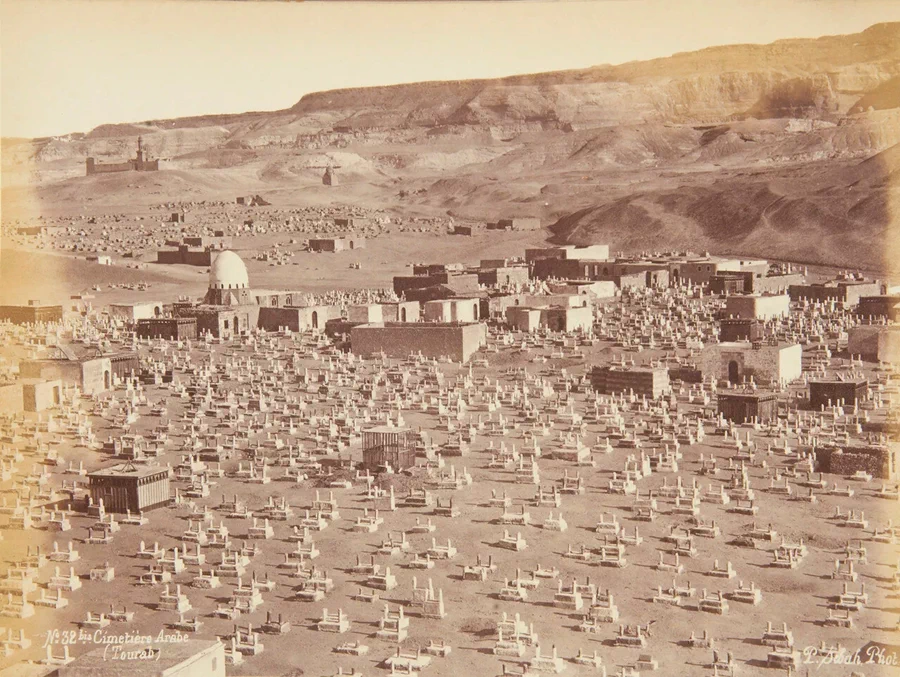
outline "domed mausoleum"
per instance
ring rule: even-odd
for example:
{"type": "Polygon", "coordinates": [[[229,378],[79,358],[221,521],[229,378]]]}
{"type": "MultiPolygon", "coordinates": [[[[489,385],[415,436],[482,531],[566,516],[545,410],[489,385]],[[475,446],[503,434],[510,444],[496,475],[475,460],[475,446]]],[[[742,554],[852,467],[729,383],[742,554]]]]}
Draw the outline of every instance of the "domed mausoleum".
{"type": "Polygon", "coordinates": [[[310,329],[324,329],[326,321],[341,318],[341,309],[337,306],[311,305],[304,303],[304,293],[295,291],[251,289],[246,265],[238,254],[230,250],[223,250],[212,261],[209,272],[209,284],[202,303],[178,305],[174,312],[178,317],[196,319],[196,336],[201,337],[208,335],[218,338],[229,338],[245,334],[257,329],[276,331],[283,329],[298,331],[310,329]]]}
{"type": "Polygon", "coordinates": [[[243,305],[255,303],[249,287],[249,279],[246,267],[242,259],[234,251],[226,250],[216,256],[210,268],[208,290],[204,301],[209,304],[216,305],[243,305]]]}

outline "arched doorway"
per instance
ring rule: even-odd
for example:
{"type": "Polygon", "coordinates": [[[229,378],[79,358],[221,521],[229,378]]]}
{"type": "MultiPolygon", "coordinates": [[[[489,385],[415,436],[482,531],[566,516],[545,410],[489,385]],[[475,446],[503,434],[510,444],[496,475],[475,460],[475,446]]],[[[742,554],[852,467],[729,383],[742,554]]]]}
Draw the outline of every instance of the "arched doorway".
{"type": "Polygon", "coordinates": [[[239,321],[239,317],[235,314],[234,321],[234,333],[238,335],[240,327],[239,321]]]}
{"type": "Polygon", "coordinates": [[[473,319],[477,320],[479,317],[479,307],[477,303],[476,303],[474,304],[473,305],[473,319]]]}
{"type": "Polygon", "coordinates": [[[317,329],[318,327],[318,315],[317,311],[314,310],[312,313],[311,320],[312,328],[317,329]]]}
{"type": "Polygon", "coordinates": [[[738,383],[740,379],[739,374],[739,366],[737,360],[731,360],[728,365],[728,379],[730,383],[738,383]]]}
{"type": "Polygon", "coordinates": [[[407,320],[407,312],[405,308],[401,308],[400,311],[400,321],[402,322],[406,322],[407,320]]]}
{"type": "Polygon", "coordinates": [[[110,372],[108,371],[104,371],[104,388],[105,390],[109,390],[111,386],[111,381],[110,372]]]}

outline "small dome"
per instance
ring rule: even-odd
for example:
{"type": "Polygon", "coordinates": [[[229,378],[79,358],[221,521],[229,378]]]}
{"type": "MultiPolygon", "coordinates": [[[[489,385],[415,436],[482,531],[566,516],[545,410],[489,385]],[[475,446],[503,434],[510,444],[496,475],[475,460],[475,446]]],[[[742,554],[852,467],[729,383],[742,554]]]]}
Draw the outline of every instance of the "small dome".
{"type": "Polygon", "coordinates": [[[239,289],[248,288],[249,280],[246,267],[242,259],[234,251],[227,250],[218,254],[213,261],[210,269],[209,284],[209,289],[239,289]]]}

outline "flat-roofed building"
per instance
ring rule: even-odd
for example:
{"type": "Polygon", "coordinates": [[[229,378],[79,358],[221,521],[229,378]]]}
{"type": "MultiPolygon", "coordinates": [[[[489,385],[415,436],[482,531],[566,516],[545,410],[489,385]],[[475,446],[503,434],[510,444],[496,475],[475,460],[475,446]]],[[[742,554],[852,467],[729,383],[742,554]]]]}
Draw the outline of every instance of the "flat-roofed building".
{"type": "Polygon", "coordinates": [[[136,465],[130,461],[94,471],[88,474],[90,495],[94,503],[98,504],[102,498],[106,511],[120,513],[150,510],[167,505],[171,502],[170,489],[170,468],[156,465],[136,465]]]}
{"type": "Polygon", "coordinates": [[[324,330],[327,322],[341,318],[341,311],[337,306],[317,305],[310,306],[288,307],[259,307],[257,314],[257,326],[268,331],[277,331],[283,329],[297,332],[315,330],[324,330]]]}
{"type": "Polygon", "coordinates": [[[541,222],[539,218],[535,217],[515,217],[499,219],[497,222],[487,224],[487,229],[495,230],[539,230],[541,227],[541,222]]]}
{"type": "Polygon", "coordinates": [[[879,281],[866,280],[856,277],[851,278],[839,278],[830,282],[790,286],[788,292],[792,301],[801,301],[806,300],[816,302],[825,302],[832,301],[849,306],[853,306],[857,304],[861,297],[880,295],[882,290],[882,285],[879,281]]]}
{"type": "Polygon", "coordinates": [[[308,240],[308,245],[309,251],[316,252],[326,252],[335,253],[343,251],[362,249],[366,247],[366,240],[362,237],[339,237],[337,238],[316,238],[308,240]]]}
{"type": "Polygon", "coordinates": [[[382,308],[381,304],[361,304],[348,307],[348,318],[349,322],[357,322],[361,323],[380,322],[384,320],[382,308]]]}
{"type": "Polygon", "coordinates": [[[868,399],[868,379],[860,377],[851,377],[838,376],[830,378],[809,379],[809,396],[810,406],[816,410],[837,405],[851,407],[868,399]]]}
{"type": "Polygon", "coordinates": [[[121,304],[112,304],[108,305],[106,311],[108,316],[112,319],[121,320],[130,324],[133,324],[142,319],[149,319],[162,316],[164,312],[164,305],[160,302],[145,302],[141,303],[121,304]]]}
{"type": "Polygon", "coordinates": [[[545,247],[527,248],[525,251],[525,257],[526,263],[530,264],[543,259],[585,259],[601,261],[605,261],[609,259],[609,246],[605,245],[596,244],[582,246],[572,245],[552,247],[545,247]]]}
{"type": "Polygon", "coordinates": [[[799,378],[802,373],[802,347],[798,344],[792,344],[784,342],[772,343],[727,342],[705,346],[700,354],[698,364],[705,380],[725,380],[736,384],[751,380],[760,385],[786,384],[799,378]]]}
{"type": "Polygon", "coordinates": [[[21,379],[14,381],[0,384],[0,411],[9,414],[24,412],[38,413],[60,405],[62,397],[63,383],[59,380],[21,379]]]}
{"type": "Polygon", "coordinates": [[[400,302],[382,303],[382,311],[383,321],[388,322],[418,322],[421,318],[421,304],[417,301],[400,301],[400,302]]]}
{"type": "Polygon", "coordinates": [[[405,358],[413,354],[419,354],[431,358],[447,357],[458,362],[465,362],[486,343],[487,336],[486,325],[479,323],[380,323],[354,326],[350,331],[352,353],[365,357],[382,354],[388,357],[405,358]]]}
{"type": "Polygon", "coordinates": [[[110,358],[102,354],[98,348],[72,344],[48,346],[40,358],[24,360],[19,363],[19,373],[22,378],[45,380],[58,380],[67,385],[76,386],[86,395],[93,395],[111,389],[113,373],[110,358]]]}
{"type": "Polygon", "coordinates": [[[618,394],[634,392],[636,395],[656,398],[666,394],[670,391],[670,384],[668,370],[664,367],[629,366],[624,365],[594,366],[590,375],[592,387],[599,393],[608,394],[618,394]]]}
{"type": "Polygon", "coordinates": [[[762,341],[765,335],[765,328],[762,322],[755,319],[728,318],[720,321],[719,341],[724,342],[746,341],[755,342],[762,341]]]}
{"type": "Polygon", "coordinates": [[[542,258],[534,261],[532,265],[532,278],[546,280],[551,279],[564,280],[613,281],[619,288],[630,287],[668,287],[670,282],[670,271],[665,264],[646,261],[613,261],[594,259],[542,258]]]}
{"type": "Polygon", "coordinates": [[[711,276],[709,283],[709,293],[721,295],[742,294],[749,290],[747,288],[747,276],[740,273],[724,272],[711,276]]]}
{"type": "Polygon", "coordinates": [[[63,318],[63,307],[59,305],[44,305],[37,301],[29,301],[28,305],[0,305],[0,322],[6,321],[11,323],[20,325],[61,322],[63,318]]]}
{"type": "Polygon", "coordinates": [[[436,270],[432,272],[422,272],[404,276],[394,276],[393,281],[393,289],[396,294],[407,299],[421,301],[430,300],[429,298],[419,297],[414,298],[413,292],[441,288],[439,292],[442,296],[434,296],[430,298],[449,298],[478,292],[479,284],[478,273],[465,273],[450,271],[436,270]]]}
{"type": "Polygon", "coordinates": [[[155,318],[138,320],[136,327],[136,333],[139,338],[150,339],[162,339],[175,341],[196,339],[198,334],[197,329],[197,319],[193,317],[172,317],[168,318],[155,318]]]}
{"type": "Polygon", "coordinates": [[[479,284],[490,287],[505,285],[521,285],[527,283],[530,278],[530,273],[528,268],[523,265],[518,266],[509,266],[485,268],[479,269],[476,274],[479,284]]]}
{"type": "Polygon", "coordinates": [[[784,317],[790,313],[790,299],[787,294],[773,295],[757,295],[731,295],[726,299],[724,312],[726,316],[736,318],[765,320],[784,317]]]}
{"type": "Polygon", "coordinates": [[[261,310],[272,310],[267,308],[261,308],[254,304],[219,305],[201,304],[196,306],[182,307],[176,307],[175,311],[178,316],[193,318],[196,323],[198,337],[202,337],[208,334],[216,338],[228,339],[248,333],[258,327],[261,310]]]}
{"type": "Polygon", "coordinates": [[[895,295],[860,296],[857,308],[857,314],[866,318],[882,318],[892,321],[896,321],[900,320],[900,296],[895,295]]]}
{"type": "Polygon", "coordinates": [[[541,329],[564,332],[577,331],[590,331],[593,324],[593,309],[587,305],[572,306],[566,305],[545,306],[541,307],[531,306],[513,306],[506,307],[505,314],[507,324],[519,331],[532,332],[541,329]]]}
{"type": "Polygon", "coordinates": [[[676,286],[687,284],[702,286],[708,286],[716,276],[725,273],[749,273],[751,277],[758,275],[762,276],[767,274],[769,266],[768,262],[764,260],[747,260],[727,258],[706,255],[702,256],[687,256],[670,258],[666,261],[669,268],[671,283],[676,286]]]}
{"type": "Polygon", "coordinates": [[[122,380],[127,377],[140,375],[141,369],[140,357],[136,351],[123,351],[106,355],[109,359],[113,376],[122,380]]]}
{"type": "Polygon", "coordinates": [[[758,391],[732,390],[726,390],[717,392],[717,410],[727,420],[739,423],[752,422],[766,422],[774,419],[777,414],[777,399],[774,393],[758,391]]]}
{"type": "Polygon", "coordinates": [[[548,287],[553,294],[581,296],[586,296],[592,298],[612,298],[616,296],[617,288],[615,282],[608,280],[599,280],[595,281],[581,280],[565,280],[567,281],[552,282],[548,283],[548,287]]]}
{"type": "Polygon", "coordinates": [[[423,317],[425,322],[474,322],[480,319],[480,298],[455,298],[453,299],[439,299],[428,301],[423,304],[423,317]]]}

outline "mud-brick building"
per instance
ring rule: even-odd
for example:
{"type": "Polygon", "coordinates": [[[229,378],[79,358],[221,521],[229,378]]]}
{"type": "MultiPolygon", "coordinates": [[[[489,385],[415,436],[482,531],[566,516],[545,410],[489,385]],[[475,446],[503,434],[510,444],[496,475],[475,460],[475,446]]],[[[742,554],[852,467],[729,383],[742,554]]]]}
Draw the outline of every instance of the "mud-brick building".
{"type": "Polygon", "coordinates": [[[259,328],[269,331],[275,331],[286,329],[295,332],[324,329],[327,322],[341,318],[341,309],[335,306],[315,305],[313,306],[291,307],[259,307],[258,312],[258,318],[257,323],[259,328]]]}
{"type": "Polygon", "coordinates": [[[205,267],[211,265],[213,258],[213,253],[210,249],[197,248],[191,247],[185,244],[181,244],[173,249],[162,249],[157,251],[157,259],[156,263],[169,265],[178,264],[205,267]]]}
{"type": "Polygon", "coordinates": [[[712,276],[709,280],[709,289],[710,293],[720,295],[742,294],[748,291],[748,287],[747,278],[753,275],[739,272],[724,272],[712,276]]]}
{"type": "Polygon", "coordinates": [[[19,325],[61,322],[63,317],[63,307],[59,305],[42,305],[38,300],[32,300],[26,305],[0,305],[0,322],[8,322],[19,325]]]}
{"type": "Polygon", "coordinates": [[[705,380],[726,380],[733,384],[751,380],[760,385],[786,384],[800,377],[802,373],[802,347],[798,344],[792,344],[784,342],[762,343],[738,342],[725,342],[704,347],[698,359],[698,365],[705,380]]]}
{"type": "Polygon", "coordinates": [[[434,298],[448,298],[476,293],[479,289],[479,281],[477,273],[462,273],[451,270],[438,270],[430,271],[423,267],[416,267],[413,275],[397,276],[393,277],[393,289],[396,294],[410,300],[424,301],[434,298]],[[438,293],[417,295],[413,293],[432,289],[440,290],[438,293]]]}
{"type": "MultiPolygon", "coordinates": [[[[709,279],[709,291],[714,294],[771,293],[786,293],[791,285],[803,285],[807,280],[801,272],[770,271],[767,275],[756,271],[748,270],[746,271],[725,271],[712,275],[709,279]]],[[[787,270],[791,271],[790,263],[786,265],[787,270]]]]}
{"type": "Polygon", "coordinates": [[[129,324],[133,324],[142,319],[148,319],[156,317],[161,317],[167,309],[164,303],[158,302],[145,302],[143,303],[113,304],[107,305],[106,312],[110,319],[119,320],[129,324]]]}
{"type": "Polygon", "coordinates": [[[247,333],[254,329],[258,326],[260,307],[255,305],[239,305],[231,306],[203,304],[184,308],[176,306],[175,313],[180,317],[187,317],[195,320],[198,336],[209,334],[213,337],[227,339],[247,333]]]}
{"type": "Polygon", "coordinates": [[[591,382],[593,389],[602,394],[617,394],[633,392],[637,395],[656,398],[666,394],[670,391],[670,384],[668,370],[664,367],[654,367],[611,365],[595,366],[591,371],[591,382]]]}
{"type": "Polygon", "coordinates": [[[594,259],[542,258],[534,261],[532,265],[532,278],[537,279],[583,280],[596,281],[613,281],[619,288],[630,287],[668,287],[670,282],[670,272],[666,265],[661,263],[637,261],[613,261],[594,259]]]}
{"type": "Polygon", "coordinates": [[[739,295],[729,296],[725,303],[724,313],[726,317],[765,320],[787,316],[790,311],[790,300],[787,294],[769,295],[755,295],[739,295]]]}
{"type": "Polygon", "coordinates": [[[341,237],[337,238],[316,238],[308,240],[308,247],[310,252],[323,252],[336,253],[342,251],[364,249],[366,245],[366,240],[362,237],[341,237]]]}
{"type": "Polygon", "coordinates": [[[62,388],[62,382],[58,380],[47,381],[34,379],[21,379],[16,381],[0,384],[0,412],[4,412],[9,414],[27,412],[38,413],[61,404],[62,388]]]}
{"type": "Polygon", "coordinates": [[[152,465],[137,465],[127,462],[88,473],[90,495],[95,505],[102,499],[106,511],[121,513],[147,511],[170,504],[170,471],[168,467],[152,465]]]}
{"type": "Polygon", "coordinates": [[[415,465],[415,433],[407,427],[379,426],[362,431],[362,444],[363,466],[368,469],[375,470],[381,468],[390,467],[396,472],[415,465]]]}
{"type": "Polygon", "coordinates": [[[382,312],[382,320],[388,322],[419,322],[421,315],[421,305],[416,301],[402,301],[398,302],[386,303],[381,304],[382,312]]]}
{"type": "Polygon", "coordinates": [[[530,278],[530,274],[529,269],[523,265],[521,266],[508,266],[484,268],[478,269],[477,274],[478,283],[482,285],[490,287],[502,285],[526,284],[530,278]]]}
{"type": "Polygon", "coordinates": [[[832,378],[813,379],[809,381],[809,400],[811,408],[818,410],[824,407],[828,407],[840,404],[851,407],[868,399],[868,380],[864,378],[834,377],[832,378]]]}
{"type": "Polygon", "coordinates": [[[882,445],[865,445],[837,447],[819,447],[815,449],[815,459],[816,471],[821,472],[849,476],[861,471],[868,473],[877,478],[887,480],[893,480],[897,478],[897,453],[900,444],[893,442],[882,445]]]}
{"type": "Polygon", "coordinates": [[[762,322],[754,319],[734,318],[727,318],[720,321],[719,341],[724,342],[730,342],[743,341],[758,342],[763,340],[765,333],[765,328],[762,322]]]}
{"type": "Polygon", "coordinates": [[[438,299],[427,301],[422,305],[423,311],[423,318],[425,322],[441,322],[445,323],[456,322],[475,322],[480,319],[481,301],[477,298],[456,298],[452,299],[438,299]]]}
{"type": "Polygon", "coordinates": [[[137,142],[137,150],[134,158],[118,163],[97,163],[94,157],[87,157],[85,161],[85,170],[87,176],[104,173],[111,173],[135,171],[159,171],[159,159],[150,160],[145,154],[142,141],[142,137],[139,136],[137,142]]]}
{"type": "Polygon", "coordinates": [[[76,386],[86,395],[94,395],[112,388],[112,378],[113,374],[110,356],[104,356],[96,347],[84,347],[72,345],[57,345],[48,347],[40,358],[21,361],[19,365],[20,377],[26,379],[51,380],[60,380],[64,385],[76,386]]]}
{"type": "Polygon", "coordinates": [[[197,322],[195,317],[173,317],[169,318],[155,318],[138,320],[136,329],[136,333],[139,338],[150,339],[183,340],[192,340],[197,338],[197,322]]]}
{"type": "Polygon", "coordinates": [[[520,231],[537,230],[541,230],[541,222],[539,218],[535,217],[516,217],[500,219],[496,222],[486,224],[486,228],[490,230],[516,230],[520,231]]]}
{"type": "Polygon", "coordinates": [[[885,362],[900,363],[900,325],[862,325],[850,328],[848,335],[848,351],[854,355],[859,355],[868,360],[885,362]]]}
{"type": "Polygon", "coordinates": [[[885,318],[891,321],[896,321],[900,320],[900,296],[896,295],[879,295],[877,296],[868,296],[860,297],[857,308],[857,313],[861,316],[867,318],[885,318]]]}
{"type": "Polygon", "coordinates": [[[590,331],[593,324],[593,310],[589,305],[577,306],[517,306],[506,307],[505,314],[507,324],[518,331],[532,332],[541,329],[548,329],[552,331],[590,331]]]}
{"type": "Polygon", "coordinates": [[[141,366],[138,353],[134,351],[124,351],[117,353],[108,355],[113,376],[122,379],[126,377],[135,376],[139,375],[141,371],[141,366]]]}
{"type": "Polygon", "coordinates": [[[388,357],[401,358],[420,353],[425,357],[434,358],[447,357],[458,362],[465,362],[481,347],[486,343],[487,335],[486,325],[482,323],[396,323],[389,322],[366,324],[352,327],[350,331],[351,343],[351,351],[355,354],[365,357],[382,354],[388,357]]]}
{"type": "Polygon", "coordinates": [[[717,410],[725,419],[739,423],[755,421],[762,423],[774,419],[777,415],[777,399],[774,393],[757,391],[726,390],[717,393],[717,410]]]}
{"type": "Polygon", "coordinates": [[[857,305],[861,297],[881,294],[882,288],[881,282],[877,280],[854,279],[840,279],[827,282],[802,285],[790,285],[788,292],[792,301],[801,301],[806,300],[816,302],[825,302],[832,301],[849,306],[857,305]]]}
{"type": "Polygon", "coordinates": [[[529,248],[525,250],[525,262],[530,265],[536,261],[544,259],[569,259],[582,260],[605,261],[609,260],[609,245],[604,245],[595,244],[582,246],[570,245],[551,247],[529,248]]]}

